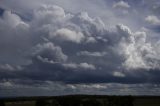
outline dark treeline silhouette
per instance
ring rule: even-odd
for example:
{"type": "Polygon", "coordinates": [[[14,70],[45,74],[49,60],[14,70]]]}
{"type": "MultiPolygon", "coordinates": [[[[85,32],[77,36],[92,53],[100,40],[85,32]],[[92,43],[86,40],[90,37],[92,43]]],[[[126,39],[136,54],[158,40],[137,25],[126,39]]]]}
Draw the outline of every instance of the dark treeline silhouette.
{"type": "Polygon", "coordinates": [[[0,106],[5,106],[5,105],[4,101],[0,101],[0,106]]]}

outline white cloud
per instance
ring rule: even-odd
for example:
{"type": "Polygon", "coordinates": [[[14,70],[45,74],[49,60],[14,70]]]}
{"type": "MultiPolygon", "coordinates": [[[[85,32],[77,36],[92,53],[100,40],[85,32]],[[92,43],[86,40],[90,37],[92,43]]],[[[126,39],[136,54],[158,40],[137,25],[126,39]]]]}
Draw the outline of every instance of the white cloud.
{"type": "Polygon", "coordinates": [[[108,87],[103,85],[104,84],[91,84],[89,85],[85,84],[81,84],[76,86],[81,88],[88,89],[106,89],[108,87]]]}
{"type": "Polygon", "coordinates": [[[64,67],[67,68],[81,70],[95,70],[96,68],[94,65],[86,63],[74,64],[76,63],[66,63],[68,64],[63,64],[64,67]]]}
{"type": "Polygon", "coordinates": [[[79,67],[86,69],[96,70],[94,69],[96,69],[94,65],[86,63],[80,63],[79,67]]]}
{"type": "Polygon", "coordinates": [[[27,24],[21,20],[21,18],[17,15],[13,13],[10,11],[6,11],[4,12],[2,17],[3,17],[4,24],[10,27],[14,28],[19,25],[22,24],[26,26],[27,27],[29,27],[28,24],[27,24]]]}
{"type": "Polygon", "coordinates": [[[66,28],[61,28],[63,29],[58,29],[55,33],[51,34],[50,33],[50,37],[54,39],[54,38],[60,40],[65,41],[69,41],[77,43],[79,43],[84,39],[84,35],[80,32],[76,32],[68,29],[66,28]]]}
{"type": "Polygon", "coordinates": [[[86,41],[86,43],[96,43],[97,42],[95,38],[93,37],[88,37],[86,41]]]}
{"type": "Polygon", "coordinates": [[[86,51],[82,51],[76,54],[79,56],[89,56],[98,57],[102,57],[106,55],[108,53],[104,52],[90,52],[86,51]]]}
{"type": "Polygon", "coordinates": [[[116,26],[118,34],[120,34],[120,36],[127,38],[125,39],[130,41],[132,39],[130,39],[132,35],[132,33],[129,27],[122,24],[120,24],[116,26]]]}
{"type": "Polygon", "coordinates": [[[118,77],[126,77],[124,76],[126,75],[121,72],[120,72],[117,71],[113,73],[113,76],[118,77]]]}
{"type": "Polygon", "coordinates": [[[120,50],[124,56],[126,58],[124,63],[122,64],[128,69],[152,69],[159,68],[159,65],[157,65],[158,60],[153,57],[153,55],[158,57],[160,57],[155,54],[157,54],[156,50],[157,50],[152,43],[147,41],[147,36],[145,32],[134,32],[136,33],[131,32],[129,28],[123,26],[119,26],[119,31],[121,35],[125,37],[123,38],[122,36],[122,38],[119,45],[121,50],[120,50]],[[156,68],[155,65],[157,66],[156,68]]]}
{"type": "Polygon", "coordinates": [[[160,20],[157,16],[151,15],[149,17],[148,15],[145,19],[145,21],[149,23],[149,24],[156,25],[160,25],[160,20]]]}
{"type": "Polygon", "coordinates": [[[130,5],[126,2],[122,1],[118,1],[120,2],[117,2],[113,4],[113,8],[130,8],[130,5]]]}

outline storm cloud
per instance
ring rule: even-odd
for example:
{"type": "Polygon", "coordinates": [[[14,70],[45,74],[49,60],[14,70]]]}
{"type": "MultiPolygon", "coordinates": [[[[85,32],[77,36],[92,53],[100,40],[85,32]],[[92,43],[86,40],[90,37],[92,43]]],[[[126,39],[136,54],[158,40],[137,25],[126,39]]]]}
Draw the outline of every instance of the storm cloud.
{"type": "MultiPolygon", "coordinates": [[[[159,32],[152,27],[158,28],[159,24],[159,15],[155,13],[150,14],[146,12],[141,15],[137,12],[143,9],[129,0],[123,1],[110,1],[100,0],[99,2],[94,0],[89,2],[89,0],[80,2],[79,1],[71,3],[74,0],[68,0],[68,4],[64,5],[66,1],[62,2],[46,0],[48,1],[41,0],[39,1],[35,0],[30,2],[21,1],[19,6],[8,1],[2,0],[0,6],[0,52],[0,95],[2,91],[7,92],[8,88],[14,92],[15,90],[24,88],[30,94],[34,92],[37,86],[39,91],[44,91],[44,94],[34,94],[37,95],[49,95],[49,92],[55,90],[59,91],[56,95],[64,94],[85,93],[94,93],[94,89],[98,95],[103,93],[108,89],[112,89],[111,85],[123,90],[130,89],[124,93],[127,94],[136,94],[142,91],[139,89],[147,86],[148,88],[153,86],[153,90],[156,92],[159,87],[160,79],[159,77],[160,73],[160,43],[159,32]],[[86,5],[84,5],[85,11],[81,11],[72,5],[81,6],[85,1],[86,5]],[[74,11],[66,6],[70,5],[76,9],[74,11]],[[96,9],[95,14],[91,9],[91,7],[96,9]],[[85,89],[93,89],[89,92],[85,91],[85,89]],[[130,13],[131,12],[135,15],[134,19],[130,13]],[[101,11],[101,13],[97,13],[96,11],[101,11]],[[111,6],[106,7],[109,3],[111,6]],[[62,89],[65,90],[62,94],[62,89]],[[138,22],[143,19],[141,23],[138,22]],[[139,23],[136,25],[132,23],[139,23]],[[96,5],[96,7],[92,7],[92,6],[96,5]],[[128,87],[122,87],[123,85],[128,87]],[[107,9],[106,14],[105,9],[107,9]]],[[[149,9],[149,6],[155,6],[155,4],[151,5],[148,1],[144,2],[141,1],[141,5],[149,9]]],[[[8,95],[15,95],[17,94],[11,93],[12,94],[3,93],[3,96],[8,95]]],[[[18,3],[18,0],[13,0],[12,2],[18,3]]],[[[117,93],[122,95],[122,92],[117,93]]],[[[25,92],[24,95],[28,95],[25,92]]]]}

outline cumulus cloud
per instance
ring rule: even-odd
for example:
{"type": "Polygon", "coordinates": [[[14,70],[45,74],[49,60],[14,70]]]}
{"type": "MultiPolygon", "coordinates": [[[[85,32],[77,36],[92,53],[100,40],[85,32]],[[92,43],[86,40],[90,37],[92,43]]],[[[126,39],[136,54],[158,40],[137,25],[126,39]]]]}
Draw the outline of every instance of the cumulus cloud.
{"type": "Polygon", "coordinates": [[[146,69],[159,68],[159,66],[155,65],[152,64],[157,64],[157,62],[160,61],[151,56],[158,54],[157,53],[157,51],[156,53],[157,48],[154,48],[154,44],[152,44],[146,41],[147,37],[146,39],[147,36],[145,32],[138,32],[134,33],[130,31],[131,30],[126,27],[122,26],[119,28],[118,28],[120,33],[124,33],[122,34],[125,35],[124,39],[121,40],[123,41],[120,41],[121,48],[123,52],[122,54],[126,57],[126,59],[124,63],[122,64],[126,67],[133,69],[142,68],[146,69]]]}
{"type": "MultiPolygon", "coordinates": [[[[134,32],[128,27],[122,24],[117,25],[115,28],[109,29],[106,28],[103,22],[100,18],[92,18],[85,12],[80,13],[76,14],[66,13],[61,7],[53,5],[43,5],[39,8],[33,12],[33,19],[29,22],[24,22],[29,25],[28,32],[29,39],[34,39],[34,44],[30,45],[32,49],[25,49],[29,51],[27,53],[30,63],[24,66],[24,73],[27,73],[25,77],[30,77],[34,79],[35,75],[40,81],[40,76],[45,74],[44,79],[48,79],[57,81],[58,80],[66,82],[70,82],[71,80],[75,83],[76,82],[84,82],[80,77],[84,76],[88,78],[94,76],[92,79],[104,75],[102,74],[98,75],[94,74],[100,71],[106,75],[114,77],[119,76],[124,76],[121,74],[116,72],[112,75],[112,71],[119,69],[123,69],[126,73],[130,72],[125,70],[152,69],[159,69],[159,59],[155,59],[155,56],[158,54],[155,47],[151,43],[147,41],[147,35],[143,32],[134,32]],[[77,78],[73,77],[69,78],[65,75],[65,71],[72,76],[76,76],[77,78]],[[39,74],[37,77],[36,73],[32,74],[32,71],[36,69],[39,74]],[[65,78],[61,80],[59,78],[63,76],[65,78]],[[86,70],[94,70],[93,72],[89,71],[83,71],[86,70]],[[47,77],[51,75],[56,78],[47,77]],[[46,70],[46,74],[42,71],[46,70]],[[47,73],[53,73],[51,74],[47,74],[47,73]]],[[[18,20],[22,21],[21,17],[18,18],[18,20]]]]}
{"type": "Polygon", "coordinates": [[[53,38],[58,39],[64,41],[69,41],[77,43],[79,43],[83,40],[84,36],[81,32],[78,32],[72,31],[66,28],[63,28],[58,30],[54,33],[56,34],[50,34],[50,37],[53,38]]]}
{"type": "MultiPolygon", "coordinates": [[[[123,24],[119,24],[115,21],[116,25],[110,26],[108,18],[104,21],[96,15],[91,15],[86,12],[70,12],[61,7],[54,4],[50,4],[45,2],[41,2],[35,6],[26,19],[24,15],[17,12],[12,12],[9,10],[5,10],[0,17],[0,51],[0,80],[7,79],[11,79],[10,86],[14,85],[13,80],[19,80],[20,85],[22,79],[32,80],[30,82],[34,82],[30,85],[34,85],[33,83],[45,82],[46,85],[50,84],[54,86],[61,86],[60,82],[65,84],[61,87],[68,86],[64,89],[77,89],[77,87],[91,89],[105,89],[108,87],[97,83],[108,83],[112,82],[123,83],[159,83],[160,58],[159,54],[160,48],[159,38],[157,39],[151,39],[152,34],[140,31],[133,27],[123,24]],[[91,88],[87,84],[92,83],[91,88]],[[76,86],[72,84],[77,84],[76,86]]],[[[130,8],[130,2],[119,1],[112,6],[115,8],[124,8],[122,9],[130,8]]],[[[148,17],[145,21],[149,21],[153,24],[157,24],[159,20],[158,17],[148,17]]],[[[5,83],[0,83],[0,84],[5,86],[8,82],[5,83]]],[[[27,90],[30,87],[26,86],[27,90]]],[[[31,88],[35,89],[36,87],[31,88]]]]}
{"type": "Polygon", "coordinates": [[[64,17],[65,19],[65,13],[63,9],[63,8],[60,7],[55,5],[41,5],[38,9],[34,10],[33,18],[34,16],[35,20],[34,21],[38,23],[36,24],[43,25],[51,23],[49,22],[54,22],[58,21],[63,20],[64,17]]]}
{"type": "Polygon", "coordinates": [[[11,11],[5,11],[3,14],[3,18],[6,23],[6,25],[13,27],[15,27],[19,24],[24,24],[21,20],[19,16],[16,15],[11,13],[11,11]]]}
{"type": "Polygon", "coordinates": [[[126,2],[122,1],[118,1],[120,2],[117,2],[113,4],[113,8],[130,8],[130,5],[126,2]]]}
{"type": "Polygon", "coordinates": [[[160,20],[157,16],[151,15],[149,17],[148,15],[145,19],[145,21],[149,23],[149,24],[156,25],[160,25],[160,20]]]}
{"type": "Polygon", "coordinates": [[[24,59],[21,53],[27,49],[30,48],[30,39],[28,33],[29,28],[29,24],[25,22],[16,14],[11,12],[12,11],[5,10],[0,18],[0,25],[1,39],[0,48],[3,52],[0,53],[1,60],[5,61],[10,60],[6,63],[12,63],[10,64],[17,63],[21,63],[23,64],[25,60],[24,59]],[[18,62],[13,62],[12,60],[16,60],[18,62]]]}
{"type": "Polygon", "coordinates": [[[49,61],[58,62],[62,62],[67,60],[67,56],[63,53],[61,48],[57,46],[54,46],[54,44],[50,42],[48,43],[43,44],[39,44],[33,49],[35,49],[33,53],[34,56],[32,57],[37,57],[39,59],[43,61],[49,61]]]}

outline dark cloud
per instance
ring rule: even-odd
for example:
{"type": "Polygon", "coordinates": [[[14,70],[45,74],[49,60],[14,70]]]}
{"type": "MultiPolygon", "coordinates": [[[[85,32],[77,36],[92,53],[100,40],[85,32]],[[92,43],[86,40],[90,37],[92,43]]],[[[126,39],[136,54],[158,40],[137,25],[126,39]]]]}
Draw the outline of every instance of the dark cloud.
{"type": "Polygon", "coordinates": [[[0,8],[0,16],[3,14],[4,10],[5,9],[0,8]]]}
{"type": "Polygon", "coordinates": [[[1,97],[14,96],[14,95],[21,96],[25,96],[23,95],[30,96],[50,96],[55,95],[74,94],[93,94],[94,91],[94,94],[100,94],[105,95],[103,94],[114,95],[126,95],[130,94],[139,95],[159,95],[159,88],[160,86],[156,84],[126,84],[110,83],[100,84],[102,83],[96,84],[65,84],[57,82],[48,81],[42,82],[44,83],[35,81],[34,84],[30,85],[34,81],[20,81],[23,82],[23,84],[19,83],[19,81],[17,80],[13,81],[9,80],[3,80],[2,82],[1,80],[0,86],[1,92],[0,90],[1,96],[1,97]],[[9,90],[10,92],[7,91],[9,90]]]}

